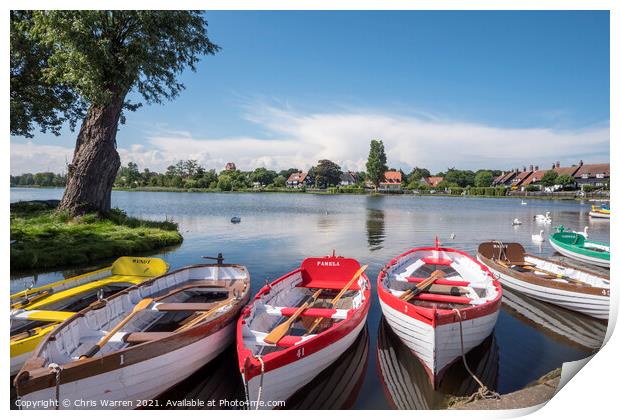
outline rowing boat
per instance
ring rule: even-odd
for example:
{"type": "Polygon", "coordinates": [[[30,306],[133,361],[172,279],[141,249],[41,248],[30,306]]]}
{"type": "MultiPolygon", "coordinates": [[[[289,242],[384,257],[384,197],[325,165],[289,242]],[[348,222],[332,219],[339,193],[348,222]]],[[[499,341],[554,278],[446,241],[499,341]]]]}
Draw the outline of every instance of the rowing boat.
{"type": "Polygon", "coordinates": [[[250,280],[246,267],[229,264],[205,264],[185,267],[154,278],[115,294],[100,305],[82,310],[62,323],[44,339],[15,378],[17,393],[25,402],[23,407],[36,408],[35,401],[70,401],[63,408],[138,408],[141,402],[152,399],[189,376],[223,351],[234,339],[234,327],[237,316],[249,298],[250,280]],[[92,405],[77,405],[83,401],[93,401],[92,405]]]}
{"type": "Polygon", "coordinates": [[[589,216],[595,218],[599,218],[610,219],[610,211],[609,207],[604,205],[600,206],[598,206],[592,205],[591,210],[589,213],[589,216]]]}
{"type": "Polygon", "coordinates": [[[270,409],[276,401],[285,401],[332,363],[353,343],[364,327],[370,304],[370,283],[355,259],[333,256],[305,259],[298,268],[262,288],[248,307],[244,309],[237,325],[237,350],[239,367],[244,383],[247,399],[252,408],[270,409]]]}
{"type": "Polygon", "coordinates": [[[561,262],[553,261],[537,256],[526,254],[523,246],[517,243],[505,243],[496,241],[480,243],[478,250],[478,259],[492,271],[503,285],[536,299],[553,304],[600,319],[608,319],[610,302],[609,293],[609,276],[597,273],[561,262]]]}
{"type": "Polygon", "coordinates": [[[578,261],[592,264],[603,267],[610,268],[610,245],[605,243],[588,240],[582,235],[578,233],[566,231],[563,226],[556,227],[556,232],[550,236],[550,242],[553,248],[561,254],[578,261]]]}
{"type": "Polygon", "coordinates": [[[393,259],[381,271],[378,277],[378,294],[383,313],[391,328],[422,362],[433,387],[437,386],[450,365],[480,343],[491,334],[499,314],[501,298],[501,286],[486,267],[464,252],[440,246],[437,240],[434,247],[415,248],[393,259]]]}
{"type": "Polygon", "coordinates": [[[111,266],[35,288],[30,288],[12,295],[10,299],[11,305],[11,336],[10,345],[11,363],[10,372],[11,376],[16,374],[42,339],[62,321],[100,299],[104,299],[115,293],[153,277],[164,274],[168,271],[168,265],[164,260],[157,258],[133,257],[119,257],[111,266]]]}

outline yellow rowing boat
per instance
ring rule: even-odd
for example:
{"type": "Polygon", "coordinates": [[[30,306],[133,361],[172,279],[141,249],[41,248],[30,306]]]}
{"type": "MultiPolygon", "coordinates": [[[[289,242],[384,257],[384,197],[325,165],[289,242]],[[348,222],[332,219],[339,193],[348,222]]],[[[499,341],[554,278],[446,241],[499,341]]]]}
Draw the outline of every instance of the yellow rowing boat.
{"type": "Polygon", "coordinates": [[[30,288],[10,296],[11,316],[11,337],[10,341],[11,375],[16,374],[44,336],[51,332],[58,324],[99,299],[103,299],[128,287],[141,283],[150,278],[164,274],[168,271],[169,266],[164,260],[157,258],[135,257],[120,257],[111,266],[35,288],[30,288]]]}

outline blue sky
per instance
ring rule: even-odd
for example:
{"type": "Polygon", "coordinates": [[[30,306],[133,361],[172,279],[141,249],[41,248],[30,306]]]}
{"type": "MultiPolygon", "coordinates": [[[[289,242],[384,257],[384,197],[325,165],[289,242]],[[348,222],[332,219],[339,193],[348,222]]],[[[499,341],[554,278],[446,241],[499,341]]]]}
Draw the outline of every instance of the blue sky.
{"type": "MultiPolygon", "coordinates": [[[[609,161],[609,12],[558,11],[540,12],[430,12],[422,11],[400,12],[217,12],[207,12],[211,40],[223,47],[220,53],[203,59],[196,73],[186,72],[181,77],[187,88],[174,102],[146,107],[128,115],[128,122],[118,133],[118,145],[124,165],[130,160],[153,170],[161,170],[176,160],[192,158],[218,170],[229,160],[246,170],[262,164],[280,169],[292,166],[307,168],[321,158],[331,158],[347,169],[363,169],[370,138],[382,138],[387,148],[389,165],[407,170],[416,165],[439,171],[451,166],[466,168],[505,168],[534,164],[546,167],[559,159],[564,163],[609,161]]],[[[11,138],[11,172],[61,170],[70,158],[76,134],[65,130],[62,136],[36,135],[34,139],[11,138]]]]}

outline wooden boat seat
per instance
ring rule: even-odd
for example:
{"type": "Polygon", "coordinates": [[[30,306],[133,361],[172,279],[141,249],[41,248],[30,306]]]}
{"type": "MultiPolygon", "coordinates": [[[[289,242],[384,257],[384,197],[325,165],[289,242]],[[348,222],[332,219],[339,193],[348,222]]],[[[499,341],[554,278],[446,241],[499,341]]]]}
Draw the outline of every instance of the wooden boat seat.
{"type": "Polygon", "coordinates": [[[443,258],[426,257],[421,259],[428,265],[437,265],[450,266],[453,262],[451,259],[443,258]]]}
{"type": "Polygon", "coordinates": [[[471,303],[471,299],[466,297],[448,295],[444,295],[425,293],[421,293],[411,298],[413,299],[436,302],[449,303],[467,304],[471,303]]]}
{"type": "Polygon", "coordinates": [[[172,312],[177,311],[206,311],[211,309],[221,302],[220,301],[206,303],[202,302],[180,303],[164,303],[166,302],[156,304],[153,309],[159,311],[168,311],[172,312]]]}
{"type": "MultiPolygon", "coordinates": [[[[347,319],[348,309],[313,308],[308,308],[300,315],[304,317],[321,318],[342,319],[347,319]]],[[[276,307],[265,305],[266,313],[273,315],[290,317],[300,308],[296,307],[276,307]]]]}
{"type": "Polygon", "coordinates": [[[138,344],[151,341],[165,338],[170,336],[174,334],[174,332],[134,332],[126,335],[123,339],[123,341],[129,344],[138,344]]]}

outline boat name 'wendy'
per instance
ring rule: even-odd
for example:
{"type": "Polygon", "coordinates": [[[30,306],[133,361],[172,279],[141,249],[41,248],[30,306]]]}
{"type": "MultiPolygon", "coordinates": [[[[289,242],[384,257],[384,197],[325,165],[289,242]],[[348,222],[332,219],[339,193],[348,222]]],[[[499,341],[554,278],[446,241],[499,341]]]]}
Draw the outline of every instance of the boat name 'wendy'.
{"type": "Polygon", "coordinates": [[[320,260],[322,261],[317,261],[316,264],[318,266],[334,266],[332,267],[340,266],[340,262],[336,261],[326,261],[320,260]]]}

